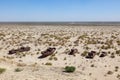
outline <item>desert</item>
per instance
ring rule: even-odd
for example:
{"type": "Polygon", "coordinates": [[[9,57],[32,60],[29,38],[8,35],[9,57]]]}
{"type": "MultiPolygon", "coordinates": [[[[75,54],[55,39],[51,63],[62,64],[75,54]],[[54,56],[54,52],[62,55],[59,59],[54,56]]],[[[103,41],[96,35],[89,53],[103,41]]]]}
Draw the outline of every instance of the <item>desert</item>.
{"type": "Polygon", "coordinates": [[[75,25],[69,24],[71,25],[37,25],[15,24],[0,24],[0,80],[120,80],[120,26],[108,25],[101,25],[87,26],[75,25]],[[76,69],[75,70],[74,72],[66,72],[65,69],[66,66],[72,66],[76,69]]]}

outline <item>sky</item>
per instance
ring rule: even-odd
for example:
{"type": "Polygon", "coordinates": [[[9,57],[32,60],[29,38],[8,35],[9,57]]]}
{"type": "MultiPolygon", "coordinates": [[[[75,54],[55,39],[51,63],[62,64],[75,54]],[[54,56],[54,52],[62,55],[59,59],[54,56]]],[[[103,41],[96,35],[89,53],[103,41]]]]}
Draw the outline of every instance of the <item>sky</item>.
{"type": "Polygon", "coordinates": [[[12,22],[18,21],[22,22],[27,21],[25,22],[33,21],[42,22],[63,21],[120,21],[120,0],[0,0],[0,22],[12,22]]]}

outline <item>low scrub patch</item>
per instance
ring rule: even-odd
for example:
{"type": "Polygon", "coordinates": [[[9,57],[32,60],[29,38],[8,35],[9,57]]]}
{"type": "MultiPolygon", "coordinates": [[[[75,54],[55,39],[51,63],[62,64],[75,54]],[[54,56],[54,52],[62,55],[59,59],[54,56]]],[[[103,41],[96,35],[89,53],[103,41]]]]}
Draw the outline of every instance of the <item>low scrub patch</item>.
{"type": "Polygon", "coordinates": [[[77,69],[73,66],[66,66],[65,68],[65,72],[69,72],[70,73],[75,71],[77,69]]]}
{"type": "Polygon", "coordinates": [[[0,74],[1,74],[7,70],[4,68],[0,68],[0,74]]]}

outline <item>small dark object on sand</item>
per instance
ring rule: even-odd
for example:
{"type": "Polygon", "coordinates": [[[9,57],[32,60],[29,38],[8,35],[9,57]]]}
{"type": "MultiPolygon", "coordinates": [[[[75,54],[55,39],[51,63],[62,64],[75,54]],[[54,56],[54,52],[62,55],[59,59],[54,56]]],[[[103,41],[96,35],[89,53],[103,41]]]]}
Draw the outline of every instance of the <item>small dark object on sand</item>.
{"type": "Polygon", "coordinates": [[[103,57],[107,56],[107,53],[106,52],[102,52],[99,57],[103,57]]]}
{"type": "Polygon", "coordinates": [[[12,55],[10,54],[16,54],[18,52],[23,52],[30,51],[30,47],[21,47],[17,49],[14,49],[10,50],[8,54],[12,55]]]}
{"type": "Polygon", "coordinates": [[[91,53],[90,51],[86,57],[88,59],[93,59],[95,57],[96,53],[96,51],[91,51],[91,53]]]}
{"type": "Polygon", "coordinates": [[[74,55],[75,57],[75,53],[78,53],[78,50],[76,49],[71,49],[70,53],[68,54],[70,55],[74,55]]]}
{"type": "Polygon", "coordinates": [[[31,50],[30,49],[30,47],[20,47],[22,48],[18,49],[19,52],[23,52],[31,50]]]}
{"type": "Polygon", "coordinates": [[[48,48],[48,49],[40,53],[43,54],[39,57],[37,58],[44,58],[48,56],[53,54],[55,52],[56,48],[48,48]]]}
{"type": "Polygon", "coordinates": [[[10,50],[8,54],[11,55],[16,53],[18,51],[14,49],[13,49],[11,50],[10,50]]]}

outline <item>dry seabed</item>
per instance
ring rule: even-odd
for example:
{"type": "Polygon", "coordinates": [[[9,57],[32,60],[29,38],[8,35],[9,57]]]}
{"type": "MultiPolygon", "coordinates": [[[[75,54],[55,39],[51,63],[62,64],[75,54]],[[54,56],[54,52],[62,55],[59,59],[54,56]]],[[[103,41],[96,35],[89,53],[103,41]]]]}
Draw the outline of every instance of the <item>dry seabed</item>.
{"type": "Polygon", "coordinates": [[[54,26],[50,25],[0,25],[0,76],[0,80],[120,80],[120,68],[119,70],[120,62],[120,27],[118,26],[70,26],[58,25],[54,26]],[[75,72],[71,73],[68,73],[64,72],[65,65],[66,66],[75,66],[76,68],[75,72]]]}

